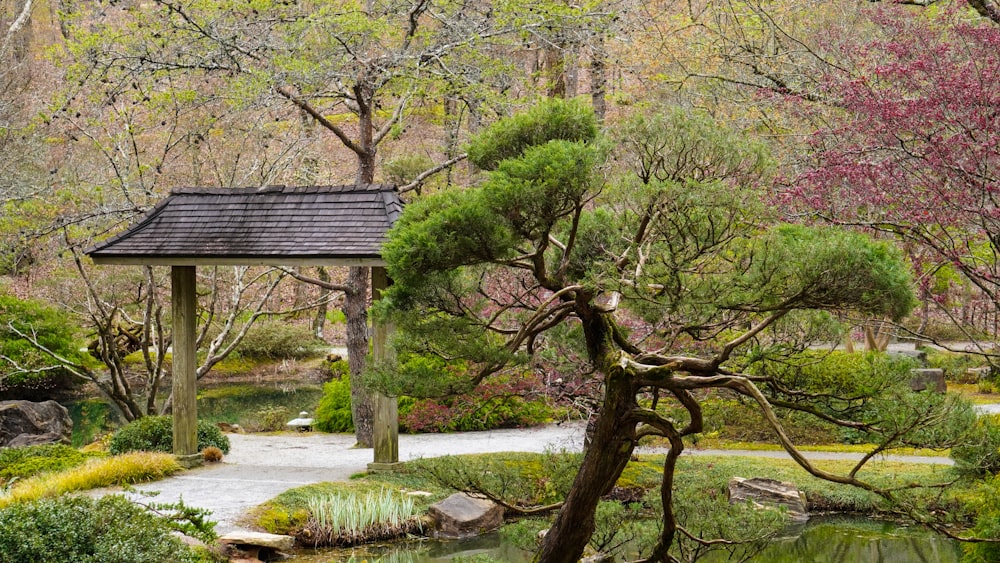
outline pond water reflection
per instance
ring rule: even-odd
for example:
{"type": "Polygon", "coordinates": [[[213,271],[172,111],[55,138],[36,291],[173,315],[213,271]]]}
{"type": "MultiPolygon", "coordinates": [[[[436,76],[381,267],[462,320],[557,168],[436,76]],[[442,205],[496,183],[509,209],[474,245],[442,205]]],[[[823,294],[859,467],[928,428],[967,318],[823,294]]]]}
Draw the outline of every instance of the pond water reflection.
{"type": "Polygon", "coordinates": [[[901,526],[895,523],[861,518],[854,516],[831,516],[812,519],[798,537],[774,543],[753,560],[780,563],[797,563],[801,562],[826,563],[860,562],[871,563],[958,563],[962,556],[960,543],[922,528],[901,526]]]}
{"type": "MultiPolygon", "coordinates": [[[[865,519],[855,516],[829,516],[814,518],[800,530],[789,530],[789,537],[775,542],[750,561],[761,563],[842,563],[853,562],[876,563],[958,563],[961,558],[961,547],[959,543],[924,529],[904,526],[889,522],[865,519]]],[[[484,555],[508,563],[525,563],[531,560],[531,555],[502,542],[499,534],[492,534],[469,540],[448,542],[426,541],[350,550],[318,550],[301,552],[289,561],[297,563],[328,563],[349,561],[375,563],[426,563],[469,560],[484,555]]],[[[700,560],[708,563],[728,560],[723,553],[700,560]]]]}

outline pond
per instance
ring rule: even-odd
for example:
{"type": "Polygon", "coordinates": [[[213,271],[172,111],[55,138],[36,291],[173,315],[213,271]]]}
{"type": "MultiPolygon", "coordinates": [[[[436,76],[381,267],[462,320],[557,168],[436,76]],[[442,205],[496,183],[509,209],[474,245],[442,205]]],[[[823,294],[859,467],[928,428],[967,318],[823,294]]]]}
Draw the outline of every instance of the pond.
{"type": "MultiPolygon", "coordinates": [[[[814,518],[801,529],[790,529],[788,537],[775,542],[750,561],[774,563],[833,563],[854,562],[879,563],[958,563],[962,556],[960,543],[921,528],[908,527],[889,522],[866,519],[855,516],[827,516],[814,518]]],[[[301,551],[288,561],[296,563],[322,563],[345,562],[420,563],[474,561],[483,556],[508,563],[525,563],[531,560],[531,555],[502,542],[498,533],[468,540],[448,542],[428,541],[352,550],[315,550],[301,551]]],[[[701,559],[706,562],[727,561],[725,554],[718,557],[701,559]]]]}

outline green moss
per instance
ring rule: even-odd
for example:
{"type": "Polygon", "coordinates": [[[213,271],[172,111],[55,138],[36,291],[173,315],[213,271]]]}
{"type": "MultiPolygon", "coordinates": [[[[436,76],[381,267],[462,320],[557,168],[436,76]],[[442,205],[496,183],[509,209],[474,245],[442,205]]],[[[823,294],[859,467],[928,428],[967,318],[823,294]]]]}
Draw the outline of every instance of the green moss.
{"type": "Polygon", "coordinates": [[[626,467],[615,486],[627,489],[651,489],[659,486],[662,478],[662,461],[658,459],[648,458],[640,458],[629,463],[626,467]]]}
{"type": "Polygon", "coordinates": [[[269,363],[268,361],[256,361],[251,358],[237,355],[230,355],[212,367],[212,372],[216,375],[239,375],[249,373],[261,365],[269,363]]]}

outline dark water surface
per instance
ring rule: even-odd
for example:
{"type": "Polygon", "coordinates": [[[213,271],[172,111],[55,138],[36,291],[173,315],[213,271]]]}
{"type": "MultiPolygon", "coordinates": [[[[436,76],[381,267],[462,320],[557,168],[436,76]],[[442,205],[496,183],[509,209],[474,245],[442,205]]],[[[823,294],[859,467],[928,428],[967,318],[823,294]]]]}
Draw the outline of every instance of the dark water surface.
{"type": "MultiPolygon", "coordinates": [[[[920,528],[901,526],[895,523],[866,519],[855,516],[830,516],[815,518],[799,530],[789,529],[789,537],[776,541],[751,561],[763,563],[958,563],[962,557],[960,543],[920,528]]],[[[427,541],[351,550],[319,550],[303,552],[288,561],[296,563],[326,563],[341,562],[424,563],[458,561],[475,561],[476,556],[488,555],[495,560],[511,563],[527,563],[532,555],[502,543],[497,533],[470,540],[449,542],[427,541]]],[[[727,561],[725,554],[720,553],[701,560],[707,562],[727,561]]]]}

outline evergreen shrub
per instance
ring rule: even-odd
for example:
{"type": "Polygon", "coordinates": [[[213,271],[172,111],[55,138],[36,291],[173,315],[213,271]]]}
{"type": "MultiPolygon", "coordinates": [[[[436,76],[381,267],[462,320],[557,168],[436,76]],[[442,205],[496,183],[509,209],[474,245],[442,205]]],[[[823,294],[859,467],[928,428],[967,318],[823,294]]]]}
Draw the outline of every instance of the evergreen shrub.
{"type": "Polygon", "coordinates": [[[287,429],[287,423],[290,417],[290,411],[286,406],[280,405],[266,405],[255,412],[253,417],[248,426],[249,430],[255,432],[275,432],[287,429]]]}
{"type": "Polygon", "coordinates": [[[411,406],[400,407],[400,421],[402,429],[412,432],[437,432],[480,431],[501,428],[512,428],[536,426],[550,422],[555,416],[556,410],[538,390],[543,387],[538,375],[530,373],[497,375],[482,383],[469,393],[447,397],[430,399],[416,399],[411,406]]]}
{"type": "Polygon", "coordinates": [[[968,373],[969,368],[978,368],[987,365],[986,361],[979,355],[941,351],[929,351],[927,357],[927,367],[942,369],[947,381],[959,383],[977,383],[977,377],[968,373]]]}
{"type": "Polygon", "coordinates": [[[166,561],[183,563],[198,561],[198,557],[173,534],[167,522],[119,495],[110,495],[99,499],[74,496],[65,496],[32,502],[14,504],[0,510],[0,561],[23,563],[162,563],[166,561]]]}
{"type": "Polygon", "coordinates": [[[955,468],[960,472],[967,475],[978,477],[1000,474],[1000,415],[983,415],[976,419],[962,445],[952,447],[950,456],[955,462],[955,468]]]}
{"type": "MultiPolygon", "coordinates": [[[[157,451],[171,453],[173,441],[172,416],[147,416],[132,422],[115,432],[110,441],[109,450],[112,455],[116,455],[132,451],[157,451]]],[[[222,434],[221,430],[213,424],[200,420],[197,427],[198,447],[199,451],[211,446],[219,448],[223,453],[228,454],[230,449],[230,444],[228,438],[222,434]]]]}
{"type": "Polygon", "coordinates": [[[336,433],[341,432],[350,432],[354,430],[351,405],[350,376],[345,374],[338,379],[334,379],[324,384],[323,389],[324,393],[316,410],[314,418],[314,428],[319,431],[336,433]]]}

